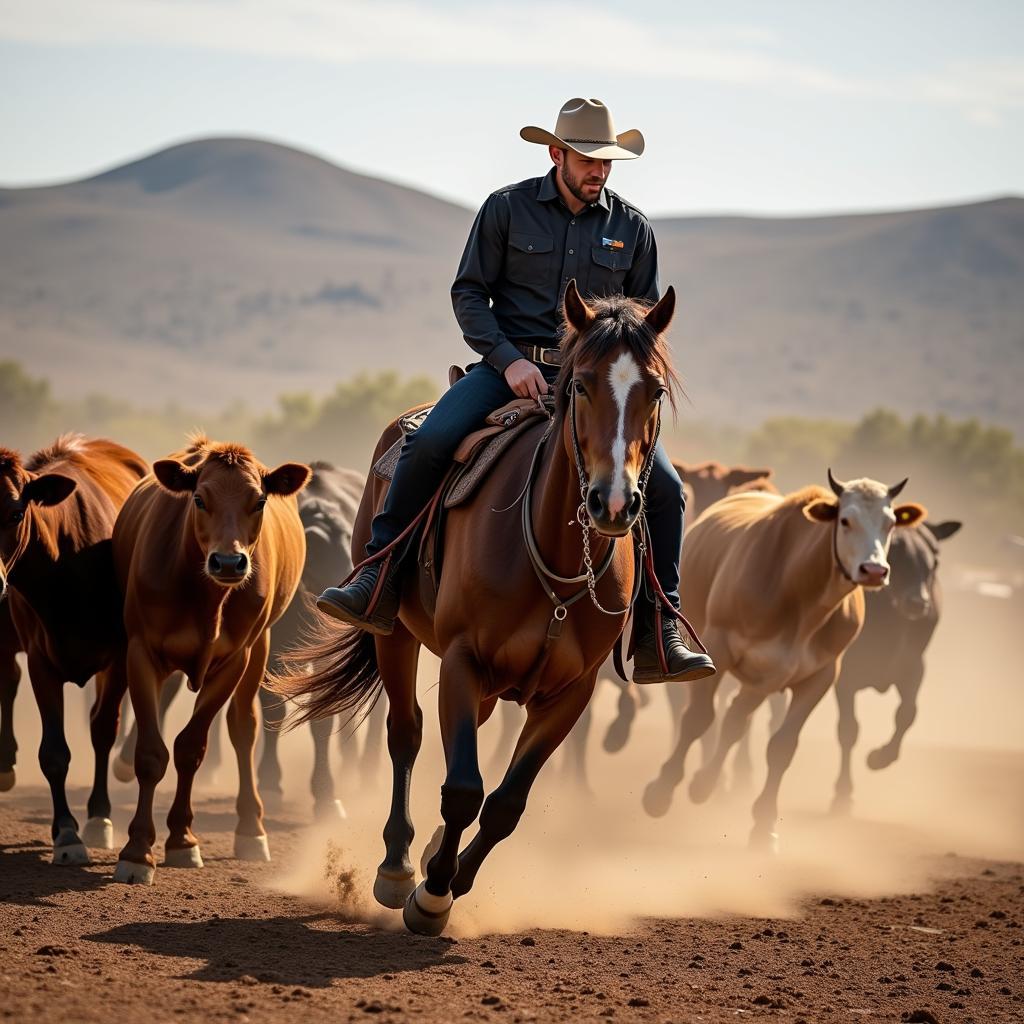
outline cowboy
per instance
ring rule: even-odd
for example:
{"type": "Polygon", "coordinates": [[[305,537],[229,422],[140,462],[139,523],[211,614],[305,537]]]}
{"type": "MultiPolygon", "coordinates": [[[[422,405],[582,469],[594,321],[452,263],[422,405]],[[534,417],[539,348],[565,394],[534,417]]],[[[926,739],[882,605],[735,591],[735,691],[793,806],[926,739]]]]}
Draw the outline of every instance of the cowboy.
{"type": "MultiPolygon", "coordinates": [[[[443,395],[420,426],[407,436],[383,507],[373,520],[368,557],[382,551],[401,534],[435,493],[461,439],[482,424],[486,415],[516,397],[535,399],[548,393],[558,373],[562,295],[573,278],[584,295],[620,294],[653,302],[659,298],[656,244],[651,227],[643,213],[605,186],[614,161],[639,158],[644,149],[643,135],[635,129],[616,135],[610,112],[599,100],[574,98],[562,107],[553,132],[525,126],[519,134],[526,142],[547,145],[553,167],[545,176],[526,180],[491,193],[476,216],[451,293],[455,314],[468,345],[483,358],[443,395]]],[[[646,491],[646,514],[652,541],[655,572],[666,598],[679,608],[679,565],[685,501],[681,482],[659,441],[646,491]]],[[[317,601],[319,609],[341,620],[379,634],[391,633],[399,604],[399,573],[379,559],[364,565],[345,587],[327,589],[317,601]]],[[[638,641],[634,656],[634,681],[647,683],[696,679],[715,671],[708,655],[690,650],[671,615],[660,616],[667,674],[661,667],[652,598],[642,593],[635,610],[638,641]]]]}

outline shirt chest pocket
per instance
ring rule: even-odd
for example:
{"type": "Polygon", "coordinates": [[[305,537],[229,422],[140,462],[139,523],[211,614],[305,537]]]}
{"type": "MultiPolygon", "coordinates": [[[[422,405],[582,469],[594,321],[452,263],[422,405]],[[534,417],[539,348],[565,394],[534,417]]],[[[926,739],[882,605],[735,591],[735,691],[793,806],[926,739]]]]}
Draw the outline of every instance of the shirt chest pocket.
{"type": "Polygon", "coordinates": [[[625,275],[633,264],[633,251],[610,250],[602,246],[593,246],[590,269],[589,292],[594,295],[608,295],[622,292],[625,275]]]}
{"type": "Polygon", "coordinates": [[[506,260],[506,276],[510,281],[520,284],[543,284],[551,281],[555,272],[553,268],[553,238],[547,235],[518,232],[509,232],[506,260]]]}

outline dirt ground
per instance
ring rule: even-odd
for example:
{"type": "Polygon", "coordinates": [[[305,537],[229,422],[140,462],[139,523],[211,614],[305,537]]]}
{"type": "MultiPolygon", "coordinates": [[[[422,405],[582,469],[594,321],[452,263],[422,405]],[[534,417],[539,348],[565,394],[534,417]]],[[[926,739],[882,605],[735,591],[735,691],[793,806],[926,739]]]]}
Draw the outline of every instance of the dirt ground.
{"type": "MultiPolygon", "coordinates": [[[[280,891],[281,865],[297,859],[310,834],[300,816],[269,815],[275,862],[255,865],[231,859],[234,812],[228,798],[202,800],[196,823],[207,866],[202,872],[159,868],[155,888],[125,887],[110,882],[116,852],[97,853],[87,869],[49,865],[49,792],[38,786],[20,786],[0,799],[0,1017],[16,1021],[171,1021],[191,1014],[205,1020],[457,1021],[592,1021],[713,1022],[768,1018],[808,1024],[824,1021],[951,1021],[989,1024],[1024,1021],[1024,864],[947,855],[928,857],[919,891],[871,899],[819,894],[801,899],[793,917],[647,918],[618,935],[555,928],[432,940],[411,936],[384,921],[353,920],[353,887],[369,884],[328,852],[324,865],[329,899],[312,899],[280,891]]],[[[130,812],[127,798],[120,800],[114,822],[122,830],[130,812]]],[[[84,804],[85,790],[74,790],[74,807],[84,804]]]]}

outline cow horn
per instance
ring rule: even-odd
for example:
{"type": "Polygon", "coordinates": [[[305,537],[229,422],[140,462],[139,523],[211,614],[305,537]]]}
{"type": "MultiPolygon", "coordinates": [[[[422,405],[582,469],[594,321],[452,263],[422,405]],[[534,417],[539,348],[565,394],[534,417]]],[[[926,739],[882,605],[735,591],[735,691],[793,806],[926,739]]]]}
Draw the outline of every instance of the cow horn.
{"type": "Polygon", "coordinates": [[[901,482],[891,486],[888,490],[888,495],[891,501],[901,493],[910,478],[906,477],[901,482]]]}
{"type": "Polygon", "coordinates": [[[841,498],[846,486],[843,482],[837,481],[829,466],[827,473],[830,486],[836,496],[841,498]]]}

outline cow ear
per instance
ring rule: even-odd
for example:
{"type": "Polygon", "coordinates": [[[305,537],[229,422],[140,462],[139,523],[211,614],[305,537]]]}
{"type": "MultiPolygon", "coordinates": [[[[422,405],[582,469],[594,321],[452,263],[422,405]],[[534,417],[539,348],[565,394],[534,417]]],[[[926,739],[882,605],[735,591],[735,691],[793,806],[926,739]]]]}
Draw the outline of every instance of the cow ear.
{"type": "Polygon", "coordinates": [[[76,490],[77,485],[76,481],[64,475],[51,473],[35,477],[28,482],[22,491],[21,497],[24,503],[32,502],[43,507],[52,507],[60,504],[76,490]]]}
{"type": "Polygon", "coordinates": [[[307,465],[295,463],[285,463],[263,476],[264,491],[269,495],[288,496],[296,493],[306,486],[312,474],[311,470],[307,465]]]}
{"type": "Polygon", "coordinates": [[[676,302],[676,295],[673,287],[669,286],[662,298],[646,313],[645,322],[659,335],[667,330],[673,318],[676,302]]]}
{"type": "Polygon", "coordinates": [[[893,510],[896,516],[896,525],[899,527],[913,526],[925,519],[927,515],[927,511],[924,507],[917,503],[906,503],[895,507],[893,510]]]}
{"type": "Polygon", "coordinates": [[[188,467],[176,459],[164,459],[156,461],[153,465],[153,473],[160,485],[169,492],[177,494],[194,493],[197,484],[199,473],[197,468],[188,467]]]}
{"type": "Polygon", "coordinates": [[[925,523],[930,531],[938,541],[943,541],[955,535],[962,527],[962,522],[958,521],[945,521],[940,523],[933,523],[929,522],[925,523]]]}
{"type": "Polygon", "coordinates": [[[583,334],[591,325],[595,318],[594,312],[580,296],[575,279],[571,279],[566,287],[563,302],[565,321],[579,334],[583,334]]]}
{"type": "Polygon", "coordinates": [[[825,523],[833,522],[837,518],[839,506],[837,502],[822,499],[818,499],[803,507],[802,511],[805,517],[812,522],[825,523]]]}
{"type": "Polygon", "coordinates": [[[761,469],[742,467],[736,467],[730,470],[726,478],[731,485],[736,486],[762,479],[767,479],[771,477],[773,471],[770,469],[761,469]]]}

